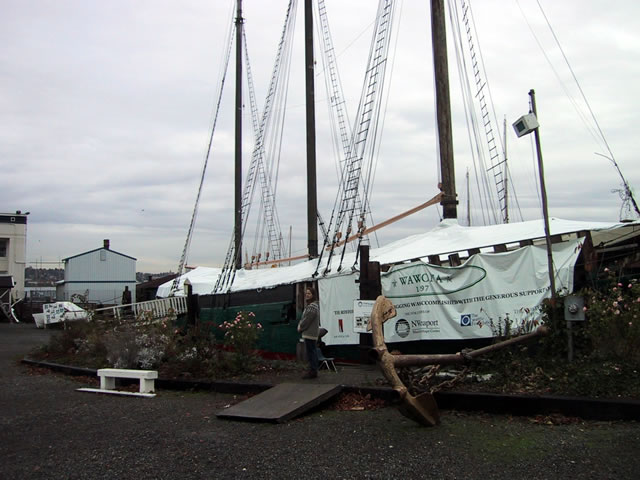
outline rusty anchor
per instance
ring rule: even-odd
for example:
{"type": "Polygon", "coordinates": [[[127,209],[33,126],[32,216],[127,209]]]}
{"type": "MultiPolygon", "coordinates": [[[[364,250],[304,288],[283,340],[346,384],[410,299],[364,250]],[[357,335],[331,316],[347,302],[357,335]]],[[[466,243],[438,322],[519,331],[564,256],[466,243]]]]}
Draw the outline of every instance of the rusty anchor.
{"type": "Polygon", "coordinates": [[[398,392],[402,402],[398,409],[405,416],[424,426],[434,426],[440,423],[440,417],[438,407],[434,397],[430,392],[425,392],[415,396],[411,394],[398,375],[396,368],[415,366],[461,364],[469,361],[481,355],[516,344],[525,342],[548,334],[548,328],[544,326],[538,327],[534,332],[516,337],[478,349],[452,354],[434,354],[394,355],[389,353],[384,338],[383,323],[396,316],[396,311],[392,302],[382,295],[377,298],[372,310],[369,324],[367,328],[372,331],[373,343],[373,349],[377,356],[377,362],[387,380],[391,383],[393,389],[398,392]]]}

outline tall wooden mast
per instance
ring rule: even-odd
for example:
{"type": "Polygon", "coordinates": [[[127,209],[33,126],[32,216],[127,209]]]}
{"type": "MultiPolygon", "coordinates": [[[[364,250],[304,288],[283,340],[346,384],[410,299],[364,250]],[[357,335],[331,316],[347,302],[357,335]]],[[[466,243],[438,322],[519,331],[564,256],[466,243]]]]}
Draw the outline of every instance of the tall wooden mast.
{"type": "Polygon", "coordinates": [[[237,12],[235,21],[236,27],[236,76],[235,117],[235,153],[234,204],[235,215],[234,234],[235,258],[235,269],[242,269],[242,257],[241,253],[242,247],[242,40],[243,34],[242,0],[237,0],[237,12]]]}
{"type": "Polygon", "coordinates": [[[314,65],[312,0],[305,0],[305,52],[306,116],[306,155],[307,177],[307,224],[308,254],[310,258],[316,258],[318,254],[317,221],[317,199],[316,176],[316,151],[315,118],[314,65]]]}
{"type": "Polygon", "coordinates": [[[431,0],[432,40],[436,90],[436,103],[440,158],[442,181],[442,190],[444,194],[441,203],[443,210],[443,218],[457,218],[457,197],[456,192],[451,120],[451,111],[450,102],[446,36],[444,0],[431,0]]]}

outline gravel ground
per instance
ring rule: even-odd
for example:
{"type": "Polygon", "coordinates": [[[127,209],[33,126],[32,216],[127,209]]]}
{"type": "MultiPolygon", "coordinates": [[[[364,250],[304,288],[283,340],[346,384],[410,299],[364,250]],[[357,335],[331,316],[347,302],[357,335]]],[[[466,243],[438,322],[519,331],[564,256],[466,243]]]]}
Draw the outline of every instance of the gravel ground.
{"type": "Polygon", "coordinates": [[[0,479],[126,479],[337,478],[532,479],[580,478],[585,479],[635,479],[640,468],[640,426],[634,422],[591,422],[575,420],[562,425],[549,425],[524,418],[443,411],[441,426],[426,429],[401,416],[394,407],[365,411],[337,411],[325,407],[283,425],[219,420],[215,413],[242,398],[227,394],[162,391],[153,399],[76,392],[83,379],[47,373],[18,364],[20,360],[34,345],[45,342],[49,334],[31,325],[0,325],[0,479]]]}

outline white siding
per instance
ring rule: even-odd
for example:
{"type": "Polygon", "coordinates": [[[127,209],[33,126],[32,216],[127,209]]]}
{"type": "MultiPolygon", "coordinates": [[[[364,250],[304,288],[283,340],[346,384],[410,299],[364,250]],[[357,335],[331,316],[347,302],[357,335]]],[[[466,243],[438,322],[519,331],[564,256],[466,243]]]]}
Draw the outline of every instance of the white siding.
{"type": "Polygon", "coordinates": [[[65,280],[63,292],[63,298],[58,298],[59,301],[69,301],[73,294],[88,295],[88,301],[92,303],[113,304],[121,304],[122,292],[127,285],[132,294],[132,301],[135,302],[136,268],[136,260],[104,248],[102,248],[69,258],[65,262],[65,280]]]}
{"type": "Polygon", "coordinates": [[[83,295],[88,294],[88,300],[90,303],[107,305],[121,305],[122,295],[125,286],[128,286],[132,294],[132,302],[135,302],[135,288],[136,282],[130,282],[126,283],[118,282],[106,282],[100,283],[90,282],[65,283],[62,298],[58,296],[57,301],[72,301],[72,295],[76,294],[83,295]]]}
{"type": "Polygon", "coordinates": [[[24,218],[24,215],[16,214],[0,214],[9,221],[0,222],[0,239],[4,239],[6,247],[4,250],[5,256],[0,258],[0,274],[12,275],[15,286],[12,290],[11,294],[14,301],[24,297],[25,267],[26,263],[26,246],[27,224],[11,221],[10,218],[24,218]]]}

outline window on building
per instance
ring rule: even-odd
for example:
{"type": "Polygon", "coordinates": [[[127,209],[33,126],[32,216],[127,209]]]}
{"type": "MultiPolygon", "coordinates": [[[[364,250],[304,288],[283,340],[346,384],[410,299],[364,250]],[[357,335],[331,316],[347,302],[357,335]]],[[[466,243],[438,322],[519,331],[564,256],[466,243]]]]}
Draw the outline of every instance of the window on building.
{"type": "Polygon", "coordinates": [[[100,261],[106,261],[106,252],[105,250],[101,250],[100,253],[100,261]]]}
{"type": "Polygon", "coordinates": [[[8,243],[8,239],[1,239],[0,237],[0,258],[4,258],[7,257],[8,243]]]}

